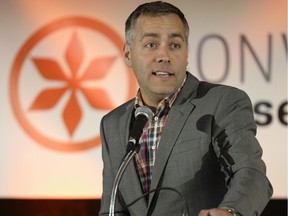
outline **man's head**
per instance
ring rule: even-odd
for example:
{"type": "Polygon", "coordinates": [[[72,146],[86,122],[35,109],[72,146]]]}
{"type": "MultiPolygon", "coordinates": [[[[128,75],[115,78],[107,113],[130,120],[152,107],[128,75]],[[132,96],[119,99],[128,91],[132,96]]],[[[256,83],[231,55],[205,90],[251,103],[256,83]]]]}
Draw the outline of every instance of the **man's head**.
{"type": "Polygon", "coordinates": [[[186,68],[188,64],[188,36],[189,28],[186,20],[182,12],[177,8],[170,4],[162,2],[154,2],[141,5],[130,15],[126,23],[126,42],[124,52],[125,62],[127,66],[132,67],[140,87],[140,92],[145,103],[150,106],[157,107],[161,100],[175,92],[181,87],[186,75],[186,68]]]}
{"type": "Polygon", "coordinates": [[[139,6],[132,12],[126,21],[125,26],[125,33],[126,43],[130,45],[131,45],[134,39],[135,31],[135,27],[137,20],[140,16],[157,16],[171,14],[176,14],[180,18],[182,22],[185,27],[186,33],[186,39],[188,42],[189,30],[189,26],[187,21],[184,15],[178,8],[171,4],[166,2],[159,1],[155,1],[155,2],[146,3],[139,6]]]}

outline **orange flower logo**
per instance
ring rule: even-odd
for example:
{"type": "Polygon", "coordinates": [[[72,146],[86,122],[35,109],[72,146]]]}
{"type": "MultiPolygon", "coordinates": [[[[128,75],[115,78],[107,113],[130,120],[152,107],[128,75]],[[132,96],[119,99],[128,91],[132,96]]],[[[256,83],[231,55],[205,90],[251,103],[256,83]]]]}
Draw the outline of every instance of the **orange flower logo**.
{"type": "Polygon", "coordinates": [[[66,60],[70,70],[70,77],[66,76],[61,67],[56,60],[47,58],[33,58],[34,63],[43,77],[49,80],[61,81],[65,82],[65,86],[61,88],[54,88],[46,89],[40,93],[29,110],[38,110],[49,109],[56,105],[63,94],[67,91],[71,91],[70,97],[63,111],[63,118],[70,135],[72,136],[80,121],[82,113],[76,95],[76,91],[80,90],[85,96],[90,105],[97,109],[111,110],[114,106],[106,92],[101,89],[96,89],[86,88],[80,85],[86,80],[101,79],[109,72],[109,69],[115,60],[115,57],[95,58],[89,65],[81,77],[77,77],[77,73],[84,57],[84,52],[81,46],[81,43],[75,33],[72,37],[65,54],[66,60]]]}
{"type": "MultiPolygon", "coordinates": [[[[86,18],[77,17],[73,17],[56,21],[44,27],[37,32],[27,41],[19,52],[13,65],[10,82],[10,96],[13,110],[17,119],[26,132],[39,143],[56,150],[73,151],[88,149],[99,144],[100,144],[99,130],[96,130],[92,138],[83,138],[84,134],[75,142],[77,131],[81,126],[85,110],[80,102],[83,101],[96,112],[104,114],[117,106],[120,101],[116,102],[111,95],[119,91],[119,89],[108,88],[111,77],[116,76],[119,72],[114,72],[117,65],[124,63],[119,60],[124,42],[114,31],[98,21],[86,18]],[[107,54],[92,56],[87,60],[85,48],[85,41],[79,33],[83,28],[90,31],[99,32],[103,35],[114,50],[111,54],[107,54]],[[46,129],[43,130],[38,127],[37,122],[31,116],[40,114],[44,115],[50,111],[56,109],[61,112],[62,126],[69,135],[65,138],[59,137],[55,138],[48,134],[46,129]],[[59,55],[54,57],[51,53],[41,54],[33,52],[42,41],[48,40],[47,37],[56,32],[67,30],[69,28],[66,46],[63,46],[63,58],[59,60],[59,55]],[[45,81],[45,85],[35,91],[28,104],[21,103],[21,96],[26,89],[24,88],[25,82],[21,80],[20,74],[28,73],[28,64],[35,69],[34,77],[38,76],[45,81]],[[104,81],[106,85],[102,84],[104,81]]],[[[121,91],[126,93],[122,102],[134,97],[137,86],[131,71],[125,67],[122,68],[121,77],[125,74],[128,85],[128,89],[121,91]]],[[[45,129],[47,125],[52,128],[60,126],[52,122],[45,122],[45,129]]],[[[96,121],[100,124],[99,117],[96,121]]],[[[32,82],[27,85],[34,85],[32,82]]]]}

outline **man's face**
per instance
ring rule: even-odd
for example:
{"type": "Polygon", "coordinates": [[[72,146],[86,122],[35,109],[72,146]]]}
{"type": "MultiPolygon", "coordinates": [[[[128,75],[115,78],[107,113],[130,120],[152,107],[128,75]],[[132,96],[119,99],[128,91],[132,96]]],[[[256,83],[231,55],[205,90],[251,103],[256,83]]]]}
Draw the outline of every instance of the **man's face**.
{"type": "Polygon", "coordinates": [[[179,17],[173,13],[168,15],[158,16],[154,17],[150,16],[140,16],[137,21],[135,28],[135,34],[134,39],[131,45],[125,45],[124,53],[126,65],[133,68],[136,77],[145,103],[151,106],[157,106],[160,101],[164,98],[175,92],[181,85],[186,75],[186,68],[188,64],[188,45],[185,36],[185,29],[179,17]]]}

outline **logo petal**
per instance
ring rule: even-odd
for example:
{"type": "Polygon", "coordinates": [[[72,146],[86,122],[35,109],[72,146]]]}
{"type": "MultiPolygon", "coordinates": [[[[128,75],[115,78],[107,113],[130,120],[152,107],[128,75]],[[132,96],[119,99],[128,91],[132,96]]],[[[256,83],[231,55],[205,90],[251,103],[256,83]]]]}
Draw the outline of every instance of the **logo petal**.
{"type": "Polygon", "coordinates": [[[82,87],[81,89],[86,98],[90,105],[96,109],[103,110],[111,110],[116,107],[115,106],[109,96],[103,89],[97,88],[86,88],[82,87]]]}
{"type": "Polygon", "coordinates": [[[91,62],[88,67],[85,71],[82,77],[82,80],[86,80],[101,79],[106,75],[109,73],[107,73],[113,64],[113,63],[116,59],[115,55],[114,57],[97,58],[92,61],[91,62]]]}
{"type": "Polygon", "coordinates": [[[80,41],[77,34],[75,33],[74,32],[71,39],[65,54],[66,60],[73,76],[77,76],[76,75],[81,64],[84,58],[84,53],[81,42],[80,41]]]}
{"type": "Polygon", "coordinates": [[[63,112],[63,117],[65,125],[68,131],[70,136],[72,136],[80,121],[81,120],[82,112],[77,100],[76,96],[75,91],[72,91],[71,95],[67,104],[63,112]]]}
{"type": "Polygon", "coordinates": [[[52,80],[63,80],[63,81],[67,80],[67,79],[60,66],[55,60],[46,58],[32,58],[32,60],[36,66],[41,75],[47,79],[52,80]]]}
{"type": "Polygon", "coordinates": [[[64,94],[67,89],[67,87],[63,87],[65,88],[56,88],[43,90],[36,98],[31,106],[29,110],[36,110],[49,109],[56,105],[59,100],[63,94],[64,94]]]}

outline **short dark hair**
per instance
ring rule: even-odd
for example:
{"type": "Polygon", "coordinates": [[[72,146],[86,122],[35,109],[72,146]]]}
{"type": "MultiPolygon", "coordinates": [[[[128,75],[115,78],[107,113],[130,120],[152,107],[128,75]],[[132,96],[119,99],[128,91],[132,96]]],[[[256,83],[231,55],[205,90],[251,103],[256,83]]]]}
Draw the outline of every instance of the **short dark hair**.
{"type": "Polygon", "coordinates": [[[161,1],[157,1],[153,2],[145,3],[137,7],[130,15],[126,21],[125,26],[125,34],[126,42],[127,44],[131,44],[133,40],[135,27],[137,20],[141,15],[148,16],[158,16],[170,14],[174,14],[178,15],[182,22],[185,28],[186,34],[186,39],[188,42],[189,30],[189,26],[187,21],[184,15],[179,8],[169,3],[161,1]]]}

